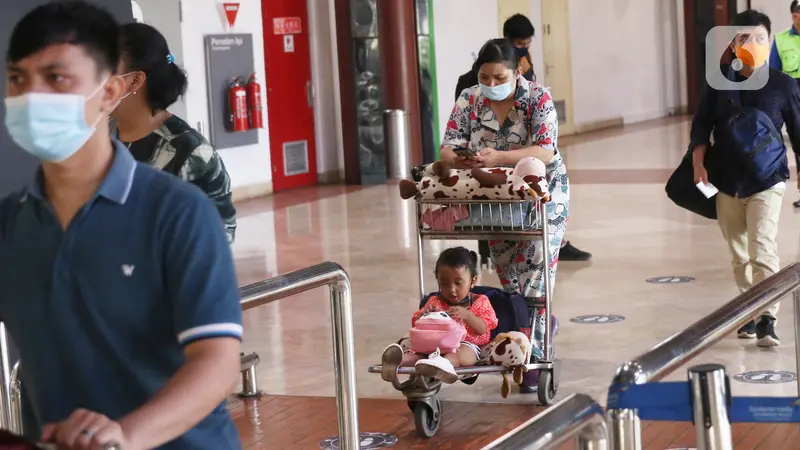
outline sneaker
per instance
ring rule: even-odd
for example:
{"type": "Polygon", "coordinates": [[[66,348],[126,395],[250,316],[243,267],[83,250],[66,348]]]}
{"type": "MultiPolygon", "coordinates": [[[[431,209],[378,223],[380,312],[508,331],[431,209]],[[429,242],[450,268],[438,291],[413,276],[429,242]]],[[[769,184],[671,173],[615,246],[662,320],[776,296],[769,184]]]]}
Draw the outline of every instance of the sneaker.
{"type": "Polygon", "coordinates": [[[737,332],[737,337],[741,339],[752,339],[756,338],[756,324],[754,320],[749,322],[740,328],[737,332]]]}
{"type": "Polygon", "coordinates": [[[452,363],[440,354],[438,348],[437,351],[429,355],[427,359],[420,359],[415,365],[415,369],[418,374],[440,380],[445,383],[449,384],[453,384],[457,382],[459,377],[455,374],[455,369],[452,363]]]}
{"type": "Polygon", "coordinates": [[[395,343],[390,345],[383,351],[382,358],[382,363],[381,376],[383,380],[390,383],[397,379],[397,370],[403,359],[403,349],[399,344],[395,343]]]}
{"type": "Polygon", "coordinates": [[[581,250],[572,245],[568,240],[567,243],[560,249],[559,254],[559,261],[588,261],[592,259],[592,254],[581,250]]]}
{"type": "Polygon", "coordinates": [[[766,348],[779,346],[780,342],[775,332],[774,327],[776,319],[768,316],[762,316],[756,327],[757,342],[757,346],[766,348]]]}
{"type": "Polygon", "coordinates": [[[793,202],[793,206],[796,208],[800,208],[800,200],[796,200],[798,201],[793,202]]]}

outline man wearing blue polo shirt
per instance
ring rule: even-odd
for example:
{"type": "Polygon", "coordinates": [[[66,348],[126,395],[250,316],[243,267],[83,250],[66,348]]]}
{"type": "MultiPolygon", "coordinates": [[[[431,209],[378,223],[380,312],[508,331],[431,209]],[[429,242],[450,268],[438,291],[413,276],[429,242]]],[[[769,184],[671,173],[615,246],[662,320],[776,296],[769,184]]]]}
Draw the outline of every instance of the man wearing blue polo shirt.
{"type": "Polygon", "coordinates": [[[241,449],[237,431],[223,405],[237,378],[242,327],[237,282],[223,226],[214,206],[197,187],[136,162],[125,148],[110,138],[107,118],[125,92],[125,83],[115,71],[119,61],[117,24],[109,13],[82,1],[63,1],[36,8],[14,27],[7,53],[6,127],[14,142],[42,162],[28,189],[0,200],[0,317],[18,344],[23,364],[21,376],[43,439],[66,449],[100,449],[115,443],[124,450],[158,449],[241,449]]]}

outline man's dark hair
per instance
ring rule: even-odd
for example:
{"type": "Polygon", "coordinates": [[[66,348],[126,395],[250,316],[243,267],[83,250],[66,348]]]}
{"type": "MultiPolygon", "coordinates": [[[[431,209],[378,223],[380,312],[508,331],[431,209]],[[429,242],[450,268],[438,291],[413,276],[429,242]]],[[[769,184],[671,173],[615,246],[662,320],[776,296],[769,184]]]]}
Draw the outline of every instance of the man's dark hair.
{"type": "Polygon", "coordinates": [[[747,10],[737,14],[734,18],[732,25],[740,27],[746,26],[750,26],[754,27],[759,26],[763,26],[770,35],[771,33],[771,21],[767,15],[756,10],[747,10]]]}
{"type": "Polygon", "coordinates": [[[535,30],[530,20],[525,16],[521,14],[515,14],[510,17],[504,22],[503,29],[504,38],[513,39],[523,39],[532,38],[535,34],[535,30]]]}
{"type": "Polygon", "coordinates": [[[109,71],[116,74],[119,58],[119,26],[113,15],[101,8],[81,0],[71,0],[67,1],[57,1],[35,8],[17,23],[12,32],[7,53],[7,62],[14,63],[32,55],[52,45],[67,44],[83,47],[87,54],[96,62],[98,71],[109,71]]]}
{"type": "Polygon", "coordinates": [[[793,0],[790,5],[790,12],[793,13],[800,13],[800,1],[798,0],[793,0]]]}
{"type": "Polygon", "coordinates": [[[177,101],[186,92],[188,83],[187,76],[183,70],[176,64],[170,52],[168,44],[164,36],[152,26],[140,23],[131,23],[122,26],[120,30],[120,46],[122,58],[128,71],[140,71],[145,73],[147,89],[147,102],[153,114],[166,109],[177,101]]]}

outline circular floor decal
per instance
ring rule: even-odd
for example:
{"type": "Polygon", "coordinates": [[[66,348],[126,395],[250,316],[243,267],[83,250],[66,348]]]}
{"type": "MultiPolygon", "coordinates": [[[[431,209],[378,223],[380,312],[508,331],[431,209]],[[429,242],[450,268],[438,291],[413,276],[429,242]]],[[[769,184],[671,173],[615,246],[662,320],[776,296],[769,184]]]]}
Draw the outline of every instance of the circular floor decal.
{"type": "MultiPolygon", "coordinates": [[[[367,450],[386,448],[395,445],[398,441],[397,437],[389,434],[368,432],[363,432],[359,434],[360,444],[360,449],[367,450]]],[[[319,444],[319,448],[326,450],[340,449],[338,436],[324,439],[319,444]]]]}
{"type": "Polygon", "coordinates": [[[606,324],[620,322],[626,319],[625,317],[620,315],[606,314],[601,314],[599,315],[584,315],[571,318],[570,322],[581,324],[606,324]]]}
{"type": "Polygon", "coordinates": [[[670,284],[687,283],[695,280],[694,278],[686,276],[663,276],[659,277],[647,278],[646,283],[659,284],[670,284]]]}
{"type": "Polygon", "coordinates": [[[734,376],[734,380],[744,383],[757,384],[776,384],[794,382],[798,379],[795,373],[787,371],[783,371],[761,370],[742,373],[734,376]]]}

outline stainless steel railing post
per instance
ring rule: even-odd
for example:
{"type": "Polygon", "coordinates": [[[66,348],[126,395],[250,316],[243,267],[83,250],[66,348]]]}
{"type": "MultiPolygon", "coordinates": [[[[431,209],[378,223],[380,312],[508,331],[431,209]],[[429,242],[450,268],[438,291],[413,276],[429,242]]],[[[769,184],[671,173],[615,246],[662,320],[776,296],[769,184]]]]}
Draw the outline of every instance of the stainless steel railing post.
{"type": "Polygon", "coordinates": [[[257,367],[260,362],[260,356],[256,353],[248,353],[250,354],[241,353],[240,358],[240,370],[242,381],[242,391],[237,395],[244,398],[257,397],[262,394],[258,387],[257,367]]]}
{"type": "Polygon", "coordinates": [[[609,409],[606,414],[607,418],[607,425],[609,436],[609,450],[642,450],[641,427],[641,423],[636,410],[630,409],[609,409]]]}
{"type": "MultiPolygon", "coordinates": [[[[418,269],[418,279],[420,299],[424,298],[425,294],[424,279],[424,241],[422,235],[421,227],[418,223],[416,227],[417,231],[417,247],[418,269]]],[[[421,218],[423,213],[422,206],[419,202],[415,202],[416,213],[415,220],[421,218]]]]}
{"type": "Polygon", "coordinates": [[[796,372],[798,375],[797,385],[798,397],[800,397],[800,289],[796,289],[793,293],[794,319],[795,354],[796,364],[796,372]]]}
{"type": "Polygon", "coordinates": [[[585,426],[578,436],[578,450],[609,450],[609,437],[607,427],[601,416],[595,419],[589,424],[585,426]]]}
{"type": "Polygon", "coordinates": [[[341,266],[332,262],[326,262],[308,268],[289,273],[258,283],[251,284],[240,289],[241,300],[243,309],[248,310],[273,301],[315,288],[328,285],[330,291],[331,313],[331,323],[333,340],[334,366],[339,434],[339,448],[346,450],[357,450],[361,447],[359,442],[355,360],[351,290],[349,277],[341,266]]]}
{"type": "Polygon", "coordinates": [[[352,450],[356,450],[360,448],[358,424],[355,358],[351,292],[349,280],[345,278],[330,286],[331,317],[332,333],[334,348],[334,359],[338,422],[340,441],[340,448],[352,450]]]}
{"type": "Polygon", "coordinates": [[[22,398],[21,381],[19,377],[20,361],[18,360],[14,365],[11,372],[10,381],[10,396],[11,400],[10,419],[10,431],[20,435],[24,434],[22,407],[22,398]]]}
{"type": "Polygon", "coordinates": [[[572,394],[544,412],[530,419],[513,430],[497,439],[483,448],[483,450],[534,450],[553,449],[573,438],[577,437],[580,450],[608,450],[608,435],[602,407],[590,397],[584,394],[572,394]]]}
{"type": "Polygon", "coordinates": [[[22,382],[19,378],[19,361],[17,361],[11,371],[11,382],[10,386],[11,390],[11,431],[21,436],[24,434],[22,415],[22,382]]]}
{"type": "Polygon", "coordinates": [[[12,423],[12,406],[11,383],[11,368],[8,340],[8,335],[6,327],[4,323],[0,322],[0,427],[4,429],[10,430],[12,423]]]}
{"type": "Polygon", "coordinates": [[[693,419],[696,431],[698,450],[733,450],[731,426],[728,415],[728,401],[730,393],[728,389],[728,382],[724,366],[717,364],[707,364],[693,367],[689,369],[689,379],[692,393],[693,419]]]}

